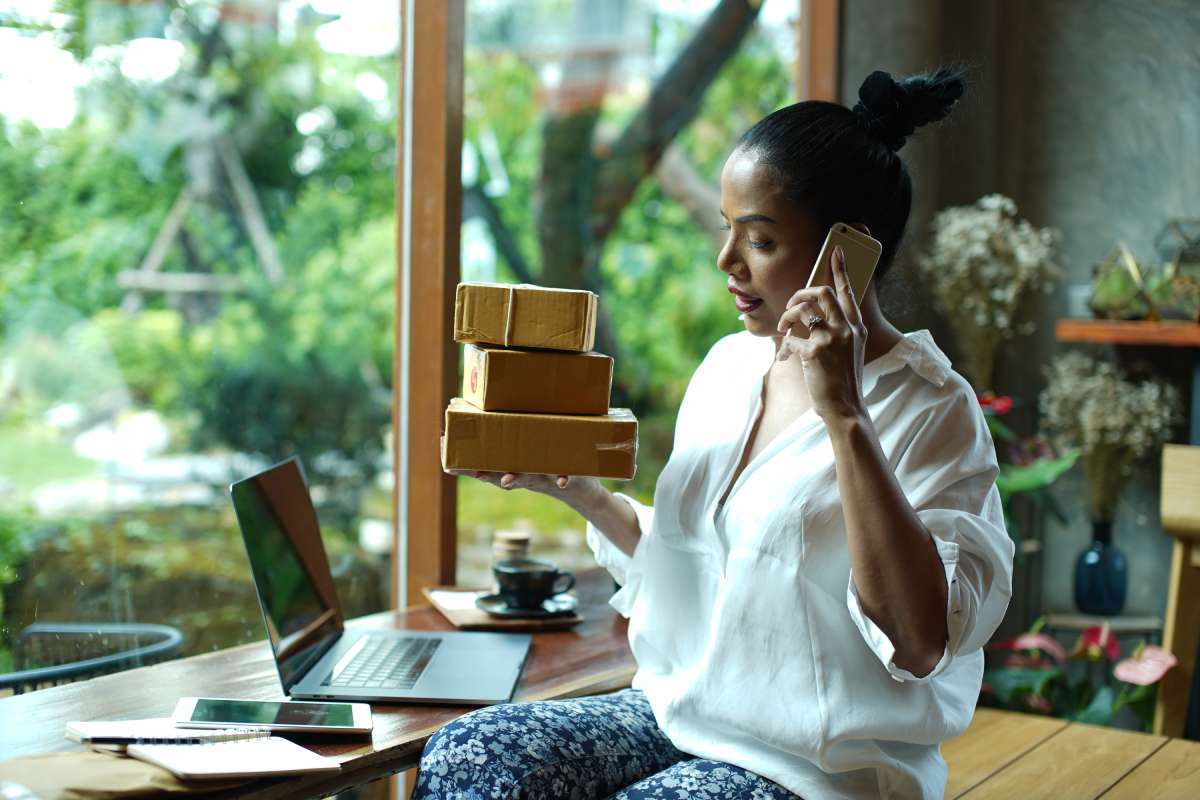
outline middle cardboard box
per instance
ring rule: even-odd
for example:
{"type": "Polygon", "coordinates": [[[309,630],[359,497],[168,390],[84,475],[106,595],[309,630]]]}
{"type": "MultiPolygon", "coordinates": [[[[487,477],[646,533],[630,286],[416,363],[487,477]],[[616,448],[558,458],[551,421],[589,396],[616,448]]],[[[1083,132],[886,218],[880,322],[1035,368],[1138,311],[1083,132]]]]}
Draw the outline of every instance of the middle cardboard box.
{"type": "Polygon", "coordinates": [[[557,414],[604,415],[608,413],[614,359],[596,352],[576,353],[487,348],[469,344],[464,349],[463,398],[481,410],[557,414]]]}

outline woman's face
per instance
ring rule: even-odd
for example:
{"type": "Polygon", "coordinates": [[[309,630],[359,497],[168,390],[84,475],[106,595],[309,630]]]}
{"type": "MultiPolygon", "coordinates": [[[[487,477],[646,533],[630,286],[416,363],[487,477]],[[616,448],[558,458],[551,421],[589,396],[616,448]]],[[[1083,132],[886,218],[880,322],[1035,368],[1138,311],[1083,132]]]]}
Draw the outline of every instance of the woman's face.
{"type": "Polygon", "coordinates": [[[730,312],[744,314],[745,329],[758,336],[779,336],[777,325],[789,298],[806,283],[819,250],[821,233],[814,219],[785,196],[768,169],[759,166],[752,154],[740,149],[731,154],[724,166],[721,177],[721,210],[729,235],[717,258],[718,268],[727,275],[734,308],[730,312]]]}

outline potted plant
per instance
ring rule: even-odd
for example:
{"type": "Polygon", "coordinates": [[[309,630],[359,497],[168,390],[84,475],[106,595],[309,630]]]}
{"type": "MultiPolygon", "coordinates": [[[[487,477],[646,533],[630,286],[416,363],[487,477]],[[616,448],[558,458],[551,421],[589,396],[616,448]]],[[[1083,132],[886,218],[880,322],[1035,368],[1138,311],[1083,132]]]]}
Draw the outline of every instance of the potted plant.
{"type": "Polygon", "coordinates": [[[1157,266],[1139,263],[1124,242],[1118,242],[1108,256],[1094,268],[1089,305],[1096,317],[1106,319],[1131,319],[1200,321],[1200,279],[1182,269],[1178,260],[1171,260],[1157,266]]]}
{"type": "Polygon", "coordinates": [[[983,196],[971,206],[948,207],[937,214],[932,222],[932,240],[929,252],[917,261],[924,279],[932,291],[935,304],[949,324],[963,359],[963,371],[978,391],[991,390],[995,357],[999,346],[1019,333],[1027,335],[1035,329],[1032,321],[1017,322],[1018,311],[1036,291],[1050,292],[1063,275],[1054,258],[1060,234],[1051,228],[1037,228],[1017,216],[1016,203],[1001,194],[983,196]]]}
{"type": "Polygon", "coordinates": [[[1006,708],[1061,717],[1089,724],[1110,725],[1120,710],[1128,706],[1144,731],[1149,730],[1153,719],[1156,684],[1178,662],[1174,655],[1162,648],[1141,642],[1126,659],[1121,659],[1118,641],[1107,625],[1092,626],[1082,632],[1073,650],[1069,652],[1054,638],[1042,632],[1046,618],[1041,618],[1025,634],[989,645],[988,650],[1008,653],[1002,665],[985,670],[981,696],[984,702],[1006,708]]]}
{"type": "Polygon", "coordinates": [[[1087,489],[1087,504],[1092,524],[1093,540],[1076,561],[1075,596],[1079,609],[1086,613],[1109,615],[1120,613],[1124,604],[1127,576],[1124,555],[1112,545],[1112,523],[1121,489],[1136,462],[1151,453],[1158,452],[1182,416],[1179,393],[1174,387],[1159,380],[1130,381],[1113,364],[1075,352],[1056,357],[1046,368],[1047,385],[1038,399],[1043,425],[1057,446],[1077,449],[1082,459],[1087,489]]]}

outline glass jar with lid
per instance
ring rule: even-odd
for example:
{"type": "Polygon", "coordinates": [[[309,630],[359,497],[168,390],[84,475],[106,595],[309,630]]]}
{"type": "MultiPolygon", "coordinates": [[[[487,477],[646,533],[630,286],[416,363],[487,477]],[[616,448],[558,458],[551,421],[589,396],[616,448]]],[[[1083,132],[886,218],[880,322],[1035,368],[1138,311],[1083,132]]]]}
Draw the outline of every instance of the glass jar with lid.
{"type": "Polygon", "coordinates": [[[494,531],[492,546],[492,564],[505,560],[530,557],[531,535],[528,531],[518,530],[506,530],[502,529],[494,531]]]}

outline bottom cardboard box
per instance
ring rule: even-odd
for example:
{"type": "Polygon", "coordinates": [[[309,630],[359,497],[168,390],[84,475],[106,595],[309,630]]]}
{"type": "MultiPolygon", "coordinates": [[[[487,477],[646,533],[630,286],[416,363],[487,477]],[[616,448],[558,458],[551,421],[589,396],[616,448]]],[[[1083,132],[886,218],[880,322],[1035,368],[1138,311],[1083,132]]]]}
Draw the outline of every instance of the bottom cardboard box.
{"type": "Polygon", "coordinates": [[[635,474],[637,445],[637,419],[627,409],[610,409],[608,415],[594,416],[485,412],[459,398],[454,398],[446,410],[444,432],[441,443],[442,465],[446,469],[576,475],[630,480],[635,474]]]}

